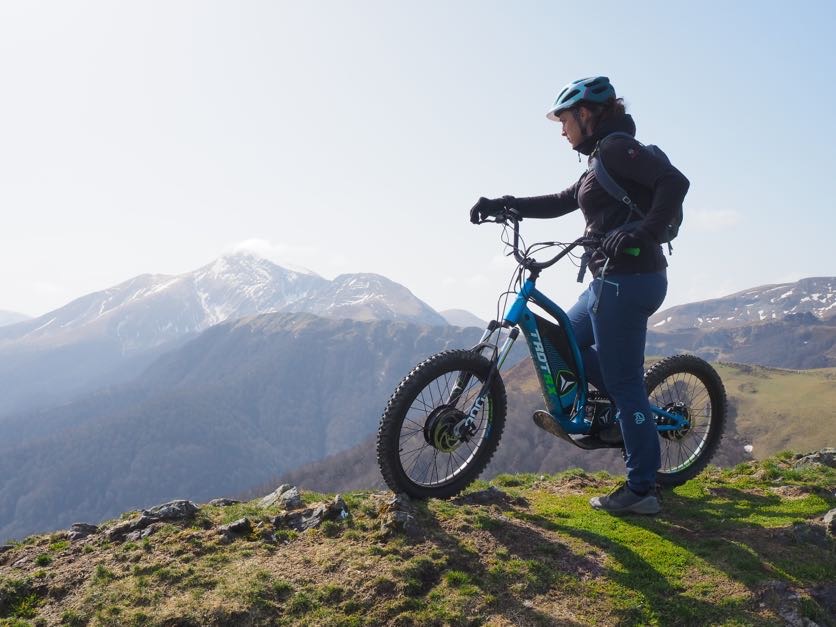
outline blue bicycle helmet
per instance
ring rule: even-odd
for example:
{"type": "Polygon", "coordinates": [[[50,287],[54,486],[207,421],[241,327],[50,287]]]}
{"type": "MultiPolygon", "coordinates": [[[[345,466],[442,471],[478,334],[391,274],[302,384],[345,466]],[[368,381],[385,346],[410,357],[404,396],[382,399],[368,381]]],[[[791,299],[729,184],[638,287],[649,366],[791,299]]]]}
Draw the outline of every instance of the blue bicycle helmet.
{"type": "Polygon", "coordinates": [[[561,90],[547,116],[551,120],[558,120],[558,114],[585,102],[597,104],[602,104],[616,97],[616,93],[608,78],[604,76],[596,76],[576,80],[568,84],[561,90]]]}

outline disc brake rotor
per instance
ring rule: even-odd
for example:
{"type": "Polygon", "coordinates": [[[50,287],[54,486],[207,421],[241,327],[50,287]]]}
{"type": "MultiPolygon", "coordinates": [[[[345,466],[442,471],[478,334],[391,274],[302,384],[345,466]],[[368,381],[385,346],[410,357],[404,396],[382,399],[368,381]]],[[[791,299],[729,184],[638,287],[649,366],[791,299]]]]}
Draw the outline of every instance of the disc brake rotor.
{"type": "MultiPolygon", "coordinates": [[[[689,410],[685,403],[680,402],[666,404],[663,408],[666,412],[680,416],[686,421],[686,425],[680,429],[660,432],[661,437],[670,440],[681,440],[688,434],[691,429],[691,425],[689,417],[689,410]]],[[[669,419],[663,417],[659,419],[659,424],[675,424],[669,419]]]]}
{"type": "Polygon", "coordinates": [[[454,434],[454,426],[465,418],[465,414],[456,408],[447,406],[439,406],[429,415],[424,426],[424,438],[427,443],[440,451],[449,453],[455,450],[462,444],[462,440],[454,434]]]}

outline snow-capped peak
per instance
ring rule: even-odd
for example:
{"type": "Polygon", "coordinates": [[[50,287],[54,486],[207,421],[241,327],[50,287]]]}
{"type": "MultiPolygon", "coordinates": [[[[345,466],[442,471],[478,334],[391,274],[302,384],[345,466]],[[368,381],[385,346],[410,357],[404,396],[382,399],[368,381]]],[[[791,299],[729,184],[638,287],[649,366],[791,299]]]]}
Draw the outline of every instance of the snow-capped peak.
{"type": "Polygon", "coordinates": [[[836,315],[836,277],[810,277],[792,283],[772,284],[749,289],[720,298],[670,308],[657,313],[650,320],[651,327],[661,331],[686,328],[708,329],[739,326],[757,322],[784,320],[788,316],[807,314],[822,320],[836,315]]]}
{"type": "Polygon", "coordinates": [[[331,282],[310,271],[301,272],[283,267],[251,250],[238,250],[224,255],[196,270],[178,275],[142,275],[108,289],[85,296],[39,318],[0,329],[0,346],[9,342],[46,343],[71,343],[83,336],[107,337],[127,353],[150,348],[228,320],[270,312],[308,312],[327,317],[363,319],[391,319],[438,324],[445,323],[432,309],[409,292],[406,288],[379,275],[371,274],[342,275],[331,282]]]}

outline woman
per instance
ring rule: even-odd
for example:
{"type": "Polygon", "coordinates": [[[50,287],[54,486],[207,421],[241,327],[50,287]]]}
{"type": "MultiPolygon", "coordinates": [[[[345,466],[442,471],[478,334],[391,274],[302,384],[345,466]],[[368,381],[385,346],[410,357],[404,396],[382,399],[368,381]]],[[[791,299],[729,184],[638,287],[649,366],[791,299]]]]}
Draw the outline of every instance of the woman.
{"type": "Polygon", "coordinates": [[[612,399],[618,411],[615,424],[598,432],[598,437],[608,443],[623,442],[628,480],[609,495],[591,498],[591,506],[614,513],[656,514],[661,510],[654,483],[660,463],[660,446],[643,381],[645,344],[648,318],[661,306],[667,290],[666,261],[660,244],[669,225],[674,223],[689,185],[688,180],[657,152],[648,149],[634,139],[635,125],[607,77],[599,76],[576,80],[562,89],[547,117],[562,124],[562,134],[577,152],[602,159],[607,172],[627,191],[629,196],[645,213],[632,213],[600,184],[591,168],[575,184],[558,194],[523,198],[480,199],[471,210],[471,220],[475,222],[513,207],[524,218],[555,218],[580,208],[586,220],[587,234],[603,236],[601,248],[587,257],[593,280],[568,313],[583,356],[589,381],[612,399]]]}

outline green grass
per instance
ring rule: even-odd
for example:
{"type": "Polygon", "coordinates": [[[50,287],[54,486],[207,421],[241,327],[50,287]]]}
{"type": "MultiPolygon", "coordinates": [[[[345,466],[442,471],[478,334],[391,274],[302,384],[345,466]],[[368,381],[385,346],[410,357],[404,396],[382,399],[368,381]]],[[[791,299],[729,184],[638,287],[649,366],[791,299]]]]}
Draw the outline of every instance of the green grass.
{"type": "Polygon", "coordinates": [[[67,540],[58,540],[60,541],[52,542],[49,546],[49,550],[52,552],[58,552],[70,547],[70,542],[67,540]]]}
{"type": "Polygon", "coordinates": [[[254,502],[226,508],[205,508],[203,527],[169,525],[142,543],[93,543],[92,553],[77,551],[66,561],[61,538],[44,536],[15,547],[33,562],[42,557],[51,560],[10,579],[7,566],[0,566],[0,627],[18,620],[35,626],[46,603],[68,625],[220,624],[335,625],[478,625],[491,617],[509,624],[781,625],[777,600],[762,592],[775,582],[785,582],[797,595],[795,605],[799,614],[826,626],[829,616],[813,594],[817,586],[832,583],[836,554],[814,521],[835,505],[836,470],[791,468],[796,455],[789,452],[727,470],[710,469],[695,480],[664,493],[663,513],[656,517],[615,517],[589,508],[588,497],[608,491],[617,479],[576,469],[553,476],[507,475],[472,486],[468,493],[494,486],[514,498],[479,506],[462,499],[413,503],[421,532],[417,536],[379,535],[379,503],[367,492],[344,495],[352,517],[305,533],[279,531],[276,545],[263,541],[259,533],[222,545],[212,527],[247,515],[256,524],[272,514],[253,512],[254,502]],[[72,606],[57,608],[49,587],[69,563],[89,574],[71,590],[72,606]]]}
{"type": "Polygon", "coordinates": [[[753,454],[760,459],[790,448],[801,451],[815,450],[835,443],[826,439],[836,432],[836,413],[832,410],[836,399],[836,368],[815,369],[798,371],[719,363],[714,365],[723,380],[729,397],[733,399],[737,409],[736,420],[738,431],[750,437],[754,448],[753,454]]]}
{"type": "Polygon", "coordinates": [[[37,614],[37,609],[41,604],[41,600],[35,592],[32,580],[28,578],[0,578],[0,619],[23,619],[34,618],[37,614]]]}
{"type": "MultiPolygon", "coordinates": [[[[784,542],[771,531],[820,515],[834,505],[833,499],[816,494],[789,501],[767,491],[777,478],[782,484],[803,480],[826,483],[832,473],[819,471],[815,480],[810,473],[799,473],[774,463],[761,465],[769,471],[758,484],[745,467],[734,473],[714,473],[681,486],[665,496],[663,515],[657,518],[615,517],[588,509],[588,495],[555,495],[544,491],[533,495],[533,512],[521,517],[565,537],[576,552],[594,546],[605,555],[606,579],[598,591],[610,600],[620,620],[657,624],[695,621],[704,623],[731,621],[743,615],[746,620],[755,620],[748,589],[775,578],[803,586],[826,581],[829,574],[836,571],[836,558],[826,552],[810,563],[809,546],[784,542]]],[[[526,575],[521,564],[510,561],[502,568],[522,580],[526,575]]]]}

